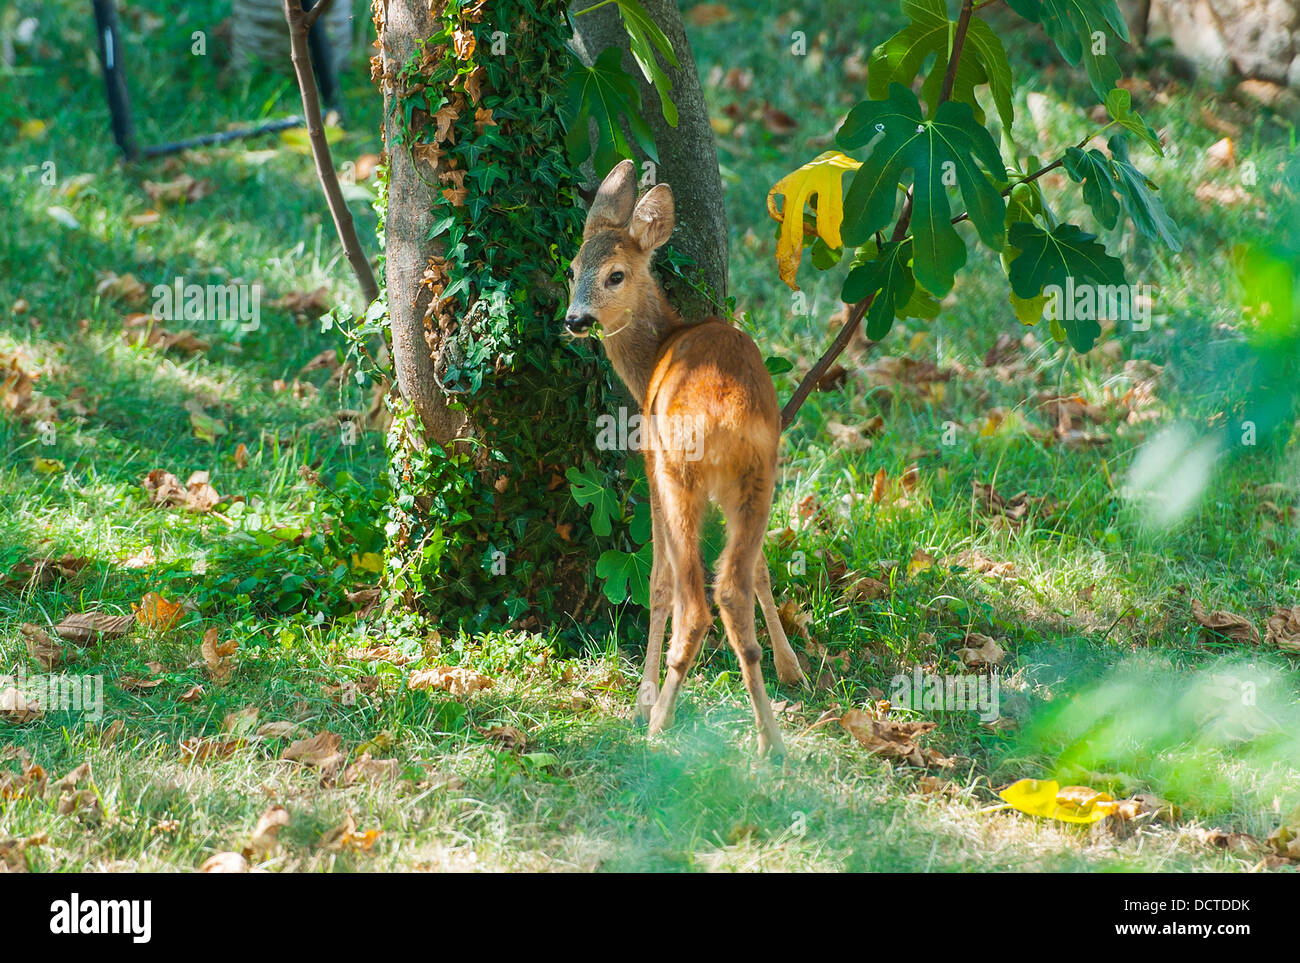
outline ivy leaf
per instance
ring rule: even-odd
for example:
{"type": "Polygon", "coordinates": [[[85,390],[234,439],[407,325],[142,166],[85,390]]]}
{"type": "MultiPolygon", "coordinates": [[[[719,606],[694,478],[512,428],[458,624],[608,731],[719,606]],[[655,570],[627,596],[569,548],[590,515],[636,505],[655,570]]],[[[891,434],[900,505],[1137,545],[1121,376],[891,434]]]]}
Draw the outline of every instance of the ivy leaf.
{"type": "Polygon", "coordinates": [[[1111,153],[1121,202],[1137,228],[1147,237],[1159,239],[1174,252],[1181,251],[1182,247],[1177,228],[1165,209],[1162,202],[1155,196],[1156,186],[1131,163],[1126,143],[1122,137],[1117,135],[1108,141],[1108,147],[1111,153]]]}
{"type": "Polygon", "coordinates": [[[634,553],[610,549],[602,553],[596,562],[596,575],[604,580],[603,592],[611,603],[617,604],[629,599],[644,607],[649,607],[649,587],[653,547],[648,543],[634,553]]]}
{"type": "Polygon", "coordinates": [[[848,303],[855,303],[870,295],[874,297],[864,316],[867,337],[873,340],[881,340],[892,326],[896,313],[901,312],[912,298],[915,285],[912,270],[909,266],[913,245],[911,241],[891,242],[885,244],[876,258],[855,265],[846,278],[841,293],[841,299],[848,303]]]}
{"type": "Polygon", "coordinates": [[[783,178],[772,187],[767,198],[768,215],[782,224],[776,252],[779,276],[793,290],[799,290],[796,279],[804,242],[803,212],[806,203],[816,196],[816,228],[818,236],[831,248],[840,248],[843,243],[840,232],[843,215],[843,197],[842,178],[844,173],[862,166],[838,151],[827,151],[783,178]],[[777,210],[775,199],[779,195],[784,198],[782,210],[777,210]]]}
{"type": "Polygon", "coordinates": [[[1109,92],[1105,99],[1106,109],[1114,121],[1138,136],[1159,156],[1164,156],[1164,150],[1156,133],[1131,107],[1131,92],[1121,87],[1116,87],[1109,92]]]}
{"type": "MultiPolygon", "coordinates": [[[[1027,300],[1038,297],[1049,284],[1064,291],[1070,278],[1076,287],[1081,284],[1122,285],[1126,284],[1123,263],[1109,255],[1093,235],[1072,224],[1060,224],[1050,232],[1032,223],[1019,222],[1011,225],[1008,241],[1021,253],[1010,263],[1008,274],[1012,289],[1017,296],[1027,300]]],[[[1075,348],[1082,353],[1090,350],[1101,332],[1097,320],[1061,318],[1056,319],[1075,348]]]]}
{"type": "Polygon", "coordinates": [[[1083,63],[1094,91],[1103,102],[1121,76],[1121,70],[1110,49],[1113,34],[1126,43],[1130,39],[1127,25],[1114,0],[1007,0],[1008,6],[1029,21],[1041,24],[1066,61],[1073,66],[1083,63]]]}
{"type": "Polygon", "coordinates": [[[917,281],[933,295],[942,296],[952,289],[956,271],[967,262],[966,246],[952,224],[948,188],[958,185],[972,222],[983,242],[1000,251],[1005,239],[1005,202],[990,176],[1000,178],[1006,172],[998,147],[986,129],[976,123],[970,105],[952,100],[941,104],[930,121],[923,117],[917,97],[907,87],[894,83],[886,101],[862,101],[851,110],[836,139],[843,148],[871,146],[873,150],[856,175],[844,199],[844,234],[846,242],[857,246],[888,225],[894,216],[900,175],[907,167],[914,171],[912,228],[915,239],[913,270],[917,281]]]}
{"type": "Polygon", "coordinates": [[[616,0],[626,30],[630,39],[629,47],[634,59],[648,82],[652,84],[660,98],[662,111],[666,122],[676,128],[678,121],[678,111],[668,94],[673,84],[658,63],[655,50],[659,51],[671,67],[680,67],[670,41],[637,0],[616,0]]]}
{"type": "Polygon", "coordinates": [[[1095,148],[1086,152],[1071,146],[1066,152],[1064,167],[1071,178],[1082,185],[1083,198],[1095,215],[1099,224],[1106,229],[1112,229],[1118,220],[1119,204],[1115,197],[1118,188],[1109,158],[1095,148]]]}
{"type": "Polygon", "coordinates": [[[640,95],[635,79],[623,70],[620,63],[621,51],[615,46],[603,51],[590,67],[583,66],[574,55],[566,83],[567,130],[565,141],[571,162],[577,167],[593,155],[593,147],[589,133],[589,122],[595,120],[597,132],[593,163],[598,177],[603,177],[622,159],[632,157],[632,151],[620,125],[620,118],[626,118],[629,130],[646,155],[658,163],[652,131],[640,113],[640,95]]]}
{"type": "Polygon", "coordinates": [[[592,516],[591,525],[593,533],[599,536],[609,536],[612,531],[611,519],[620,515],[620,504],[617,494],[604,486],[600,475],[592,464],[587,464],[581,472],[573,465],[566,470],[566,477],[571,484],[571,492],[574,499],[579,505],[592,507],[592,516]]]}
{"type": "MultiPolygon", "coordinates": [[[[911,86],[926,59],[933,54],[935,58],[922,88],[927,104],[933,109],[941,93],[956,25],[948,17],[943,0],[902,0],[902,12],[912,21],[904,29],[874,50],[868,68],[868,95],[873,99],[885,99],[891,82],[911,86]]],[[[974,87],[987,83],[1006,132],[1011,132],[1014,117],[1011,68],[1001,41],[987,23],[972,16],[954,82],[952,98],[970,104],[981,124],[983,119],[974,91],[974,87]]]]}
{"type": "Polygon", "coordinates": [[[764,365],[769,374],[778,375],[792,370],[794,366],[793,362],[786,358],[774,356],[765,358],[764,365]]]}

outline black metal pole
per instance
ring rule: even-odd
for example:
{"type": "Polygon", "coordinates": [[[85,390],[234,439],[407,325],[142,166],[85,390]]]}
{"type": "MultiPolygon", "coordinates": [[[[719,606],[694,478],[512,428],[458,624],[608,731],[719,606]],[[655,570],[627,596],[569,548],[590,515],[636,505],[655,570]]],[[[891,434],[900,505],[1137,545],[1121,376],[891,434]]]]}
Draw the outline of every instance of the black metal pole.
{"type": "MultiPolygon", "coordinates": [[[[308,33],[308,44],[322,99],[326,106],[335,110],[339,109],[338,96],[338,86],[333,55],[324,16],[319,16],[308,33]]],[[[309,11],[316,5],[316,0],[302,0],[303,11],[309,11]]]]}
{"type": "Polygon", "coordinates": [[[140,153],[136,139],[124,69],[122,46],[120,38],[115,0],[92,0],[97,28],[99,52],[112,124],[113,137],[128,163],[139,159],[140,153]]]}

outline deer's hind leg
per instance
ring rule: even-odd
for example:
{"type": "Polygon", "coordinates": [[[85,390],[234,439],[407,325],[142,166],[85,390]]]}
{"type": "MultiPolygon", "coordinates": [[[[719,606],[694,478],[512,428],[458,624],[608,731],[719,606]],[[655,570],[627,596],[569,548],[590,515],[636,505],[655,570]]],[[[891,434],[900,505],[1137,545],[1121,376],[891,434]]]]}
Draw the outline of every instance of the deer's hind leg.
{"type": "Polygon", "coordinates": [[[772,482],[750,475],[721,505],[727,521],[728,541],[719,562],[715,595],[729,642],[738,659],[757,725],[760,754],[784,755],[784,745],[765,687],[761,667],[761,650],[756,636],[754,607],[758,564],[767,572],[762,547],[772,495],[772,482]]]}
{"type": "Polygon", "coordinates": [[[671,574],[672,610],[672,630],[664,682],[650,714],[649,730],[652,735],[672,725],[676,703],[681,686],[697,655],[712,619],[705,592],[703,570],[698,549],[701,519],[704,507],[704,493],[698,484],[694,485],[667,472],[657,472],[652,484],[656,487],[662,522],[655,534],[655,558],[665,557],[671,574]]]}
{"type": "Polygon", "coordinates": [[[796,655],[791,647],[783,628],[772,592],[768,563],[760,546],[755,562],[755,584],[757,596],[772,645],[774,662],[778,678],[783,684],[807,687],[808,681],[800,666],[796,655]]]}

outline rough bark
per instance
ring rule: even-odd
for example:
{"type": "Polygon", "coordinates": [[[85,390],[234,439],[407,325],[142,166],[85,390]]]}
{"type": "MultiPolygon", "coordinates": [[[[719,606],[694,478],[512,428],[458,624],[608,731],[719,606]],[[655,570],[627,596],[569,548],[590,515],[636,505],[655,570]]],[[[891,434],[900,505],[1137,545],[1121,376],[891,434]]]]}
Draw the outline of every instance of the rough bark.
{"type": "MultiPolygon", "coordinates": [[[[648,14],[670,39],[680,67],[665,70],[672,83],[671,97],[679,111],[678,127],[670,127],[661,113],[659,95],[641,73],[628,50],[628,38],[614,4],[577,17],[577,13],[600,0],[576,0],[569,6],[576,32],[575,47],[584,63],[590,64],[609,45],[624,49],[623,67],[640,82],[643,115],[652,129],[659,158],[656,181],[670,184],[675,195],[678,227],[670,243],[695,260],[705,281],[720,303],[727,294],[729,237],[715,141],[694,58],[676,0],[641,0],[648,14]]],[[[671,276],[663,282],[670,298],[689,320],[717,313],[717,307],[671,276]]],[[[647,159],[634,144],[638,164],[647,159]]]]}
{"type": "Polygon", "coordinates": [[[392,0],[376,5],[376,21],[381,49],[382,76],[380,80],[385,102],[384,140],[389,162],[388,202],[384,224],[386,281],[395,371],[401,396],[411,404],[423,424],[426,441],[445,445],[459,435],[467,423],[463,412],[450,409],[435,376],[435,363],[426,332],[426,319],[432,294],[420,282],[431,258],[441,253],[441,243],[428,239],[433,218],[429,197],[437,191],[437,171],[425,164],[425,174],[417,170],[409,148],[403,143],[402,110],[395,109],[402,95],[398,73],[416,49],[417,42],[435,33],[436,22],[424,0],[392,0]]]}

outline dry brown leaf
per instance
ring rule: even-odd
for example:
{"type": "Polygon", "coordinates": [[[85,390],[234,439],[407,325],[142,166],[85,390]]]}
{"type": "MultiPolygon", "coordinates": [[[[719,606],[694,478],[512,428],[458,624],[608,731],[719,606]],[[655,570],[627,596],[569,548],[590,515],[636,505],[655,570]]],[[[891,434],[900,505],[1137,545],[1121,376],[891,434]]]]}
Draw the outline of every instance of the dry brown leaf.
{"type": "Polygon", "coordinates": [[[62,662],[63,658],[63,651],[61,646],[41,628],[31,623],[21,623],[20,628],[28,653],[44,671],[49,671],[62,662]]]}
{"type": "Polygon", "coordinates": [[[336,851],[347,849],[368,852],[381,834],[380,830],[372,829],[358,834],[355,821],[350,811],[346,816],[344,822],[322,835],[320,845],[327,850],[336,851]]]}
{"type": "Polygon", "coordinates": [[[188,174],[182,174],[171,181],[159,182],[145,180],[142,185],[145,191],[155,203],[178,202],[195,202],[212,193],[215,189],[213,182],[207,178],[197,179],[188,174]]]}
{"type": "Polygon", "coordinates": [[[182,762],[192,765],[199,764],[211,759],[225,759],[231,756],[246,743],[242,740],[236,739],[230,740],[201,737],[193,737],[182,741],[179,745],[181,752],[182,762]]]}
{"type": "Polygon", "coordinates": [[[1207,613],[1200,601],[1194,599],[1191,604],[1193,618],[1206,631],[1202,634],[1210,641],[1220,641],[1228,640],[1242,644],[1258,645],[1260,641],[1259,631],[1250,620],[1225,610],[1216,610],[1207,613]]]}
{"type": "Polygon", "coordinates": [[[121,736],[124,730],[124,721],[121,719],[116,719],[100,732],[99,737],[99,743],[101,747],[108,747],[115,743],[121,736]]]}
{"type": "Polygon", "coordinates": [[[800,638],[806,641],[811,640],[810,627],[812,620],[810,615],[801,609],[797,602],[789,598],[778,607],[778,617],[784,631],[788,638],[800,638]]]}
{"type": "Polygon", "coordinates": [[[990,637],[977,633],[967,633],[965,641],[966,645],[959,649],[957,655],[961,662],[969,668],[976,669],[999,666],[1005,660],[1006,652],[990,637]]]}
{"type": "Polygon", "coordinates": [[[944,757],[935,750],[916,746],[914,739],[931,731],[938,725],[929,721],[915,721],[905,722],[876,718],[862,709],[852,709],[837,718],[840,725],[871,753],[888,758],[898,758],[920,768],[935,766],[947,768],[955,764],[955,759],[944,757]]]}
{"type": "Polygon", "coordinates": [[[1225,168],[1235,166],[1236,160],[1235,144],[1231,137],[1224,137],[1206,149],[1206,157],[1208,164],[1211,168],[1225,168]]]}
{"type": "Polygon", "coordinates": [[[11,837],[0,838],[0,872],[18,873],[28,871],[25,851],[29,848],[46,844],[48,840],[47,834],[42,832],[23,839],[11,837]]]}
{"type": "Polygon", "coordinates": [[[845,598],[851,601],[873,601],[889,597],[891,591],[888,583],[875,578],[865,576],[856,579],[847,586],[844,591],[845,598]]]}
{"type": "Polygon", "coordinates": [[[29,698],[15,686],[0,679],[0,718],[14,724],[23,724],[43,717],[44,711],[37,700],[29,698]]]}
{"type": "Polygon", "coordinates": [[[508,725],[499,725],[486,729],[478,729],[479,733],[486,738],[501,742],[505,749],[514,752],[522,752],[527,746],[527,736],[523,731],[514,726],[508,725]]]}
{"type": "Polygon", "coordinates": [[[1015,571],[1014,563],[1008,562],[997,562],[985,556],[976,549],[968,549],[956,555],[944,558],[942,562],[945,568],[952,569],[960,568],[994,578],[1004,579],[1014,577],[1015,571]]]}
{"type": "Polygon", "coordinates": [[[331,784],[347,757],[339,750],[341,743],[341,736],[328,731],[322,731],[315,736],[293,742],[283,752],[281,758],[315,767],[320,770],[322,783],[331,784]]]}
{"type": "Polygon", "coordinates": [[[223,734],[245,736],[253,732],[256,726],[260,712],[259,708],[255,706],[247,706],[242,709],[231,712],[224,717],[221,730],[223,734]]]}
{"type": "Polygon", "coordinates": [[[96,295],[121,300],[134,307],[139,307],[147,302],[148,292],[144,285],[132,274],[118,275],[112,272],[103,272],[97,276],[96,295]]]}
{"type": "Polygon", "coordinates": [[[68,615],[54,627],[54,631],[63,639],[79,645],[84,645],[106,638],[114,638],[124,636],[129,632],[135,621],[135,615],[124,615],[116,616],[101,612],[88,612],[68,615]]]}
{"type": "Polygon", "coordinates": [[[197,703],[204,696],[205,691],[202,685],[195,685],[187,689],[183,694],[179,696],[179,701],[189,704],[197,703]]]}
{"type": "Polygon", "coordinates": [[[207,629],[204,633],[201,644],[201,653],[210,676],[214,682],[221,684],[229,680],[233,673],[234,663],[231,657],[238,647],[234,639],[223,643],[219,642],[219,631],[215,626],[207,629]]]}
{"type": "Polygon", "coordinates": [[[201,866],[199,870],[200,873],[247,873],[249,869],[248,862],[242,854],[234,852],[220,852],[208,858],[201,866]]]}
{"type": "MultiPolygon", "coordinates": [[[[382,645],[364,649],[358,648],[347,649],[345,653],[345,659],[370,662],[375,661],[388,662],[397,666],[403,666],[415,660],[412,657],[389,645],[382,645]]],[[[377,588],[369,591],[379,592],[377,588]]]]}
{"type": "Polygon", "coordinates": [[[346,788],[362,781],[375,783],[397,781],[400,766],[396,759],[374,759],[367,751],[345,769],[341,782],[346,788]]]}
{"type": "Polygon", "coordinates": [[[273,805],[266,810],[259,819],[250,838],[249,846],[244,850],[243,855],[249,858],[264,857],[277,847],[279,831],[290,822],[290,814],[283,806],[273,805]]]}
{"type": "Polygon", "coordinates": [[[407,686],[413,690],[424,690],[433,689],[447,691],[454,695],[464,695],[491,688],[494,683],[492,679],[466,667],[435,666],[435,667],[413,671],[407,686]]]}
{"type": "Polygon", "coordinates": [[[287,721],[276,721],[263,724],[257,729],[256,735],[261,738],[294,738],[302,729],[302,725],[287,721]]]}
{"type": "Polygon", "coordinates": [[[1284,651],[1294,654],[1300,654],[1300,604],[1291,608],[1277,608],[1267,621],[1265,637],[1265,644],[1276,646],[1284,651]]]}

